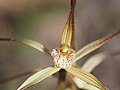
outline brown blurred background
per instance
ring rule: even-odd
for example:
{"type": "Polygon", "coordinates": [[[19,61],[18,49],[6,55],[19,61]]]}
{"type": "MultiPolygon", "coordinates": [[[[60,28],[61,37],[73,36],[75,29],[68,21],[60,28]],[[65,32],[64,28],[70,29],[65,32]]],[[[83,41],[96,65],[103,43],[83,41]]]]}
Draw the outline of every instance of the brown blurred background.
{"type": "MultiPolygon", "coordinates": [[[[0,37],[15,37],[20,38],[31,39],[39,42],[43,44],[51,50],[56,47],[60,45],[60,36],[61,34],[69,13],[69,4],[70,0],[0,0],[0,37]]],[[[99,38],[104,36],[111,32],[120,28],[120,0],[77,0],[75,11],[75,30],[76,34],[75,38],[76,46],[76,50],[78,50],[88,43],[99,38]]],[[[30,70],[34,68],[44,68],[53,64],[51,60],[44,55],[40,53],[36,50],[28,46],[16,43],[0,42],[0,80],[7,77],[30,70]]],[[[117,56],[107,60],[95,69],[93,72],[110,90],[120,90],[120,56],[117,56]]],[[[101,48],[88,55],[80,60],[78,63],[80,65],[92,55],[99,52],[105,51],[110,52],[119,51],[120,49],[120,36],[118,36],[114,38],[108,43],[101,48]]],[[[57,79],[50,77],[52,78],[48,78],[40,83],[28,89],[29,90],[55,90],[56,86],[57,79]]],[[[0,85],[0,90],[15,90],[19,87],[18,86],[22,84],[25,79],[31,75],[29,75],[22,78],[17,79],[7,83],[0,85]]]]}

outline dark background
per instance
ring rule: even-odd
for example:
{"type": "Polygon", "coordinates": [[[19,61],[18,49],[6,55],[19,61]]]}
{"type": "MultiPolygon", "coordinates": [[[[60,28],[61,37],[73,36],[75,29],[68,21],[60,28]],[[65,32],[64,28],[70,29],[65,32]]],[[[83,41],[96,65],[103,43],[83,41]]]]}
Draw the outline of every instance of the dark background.
{"type": "MultiPolygon", "coordinates": [[[[31,39],[39,42],[43,44],[51,50],[56,47],[60,45],[60,37],[64,26],[67,20],[69,13],[69,0],[0,0],[0,37],[14,37],[27,39],[31,39]]],[[[77,0],[75,11],[75,27],[76,37],[75,35],[76,50],[78,50],[88,43],[99,38],[104,36],[120,28],[120,0],[77,0]]],[[[0,80],[5,78],[11,76],[30,70],[34,68],[44,68],[53,64],[51,60],[49,60],[49,58],[42,54],[38,51],[32,48],[22,44],[14,43],[0,42],[0,80]]],[[[111,90],[119,90],[120,88],[120,56],[116,56],[118,57],[114,57],[110,58],[103,63],[94,70],[93,72],[99,79],[105,85],[111,90]]],[[[96,53],[104,51],[109,52],[115,52],[120,50],[120,36],[117,36],[101,48],[88,55],[80,60],[79,60],[78,64],[80,65],[92,55],[96,54],[96,53]]],[[[57,79],[53,78],[48,78],[46,79],[40,83],[28,89],[29,90],[55,90],[56,86],[57,79]]],[[[4,84],[0,84],[0,90],[15,90],[31,75],[29,75],[22,78],[16,79],[4,84]]]]}

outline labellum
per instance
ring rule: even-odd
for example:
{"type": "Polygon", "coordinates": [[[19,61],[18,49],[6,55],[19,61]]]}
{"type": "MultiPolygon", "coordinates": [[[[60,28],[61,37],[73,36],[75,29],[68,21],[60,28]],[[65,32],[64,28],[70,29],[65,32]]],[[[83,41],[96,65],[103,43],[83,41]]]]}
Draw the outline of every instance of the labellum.
{"type": "Polygon", "coordinates": [[[58,48],[54,49],[53,50],[51,53],[52,58],[53,56],[54,67],[59,68],[65,68],[63,69],[67,68],[70,68],[72,66],[73,60],[75,57],[75,50],[74,50],[68,46],[64,44],[62,45],[58,48]]]}

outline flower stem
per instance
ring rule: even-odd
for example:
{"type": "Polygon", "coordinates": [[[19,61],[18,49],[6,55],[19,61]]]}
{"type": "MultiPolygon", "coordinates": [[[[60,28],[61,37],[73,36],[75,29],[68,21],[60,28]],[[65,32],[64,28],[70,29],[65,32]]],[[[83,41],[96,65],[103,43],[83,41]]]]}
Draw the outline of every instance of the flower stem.
{"type": "Polygon", "coordinates": [[[62,69],[59,71],[58,84],[57,90],[65,90],[65,83],[66,75],[66,71],[63,69],[62,69]]]}

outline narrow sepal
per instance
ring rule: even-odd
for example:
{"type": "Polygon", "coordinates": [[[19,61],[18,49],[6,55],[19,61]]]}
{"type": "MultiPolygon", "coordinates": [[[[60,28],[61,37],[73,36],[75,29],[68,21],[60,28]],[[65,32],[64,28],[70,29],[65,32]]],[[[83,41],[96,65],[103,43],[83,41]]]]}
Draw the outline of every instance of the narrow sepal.
{"type": "Polygon", "coordinates": [[[68,20],[65,26],[64,27],[61,38],[61,44],[65,44],[69,46],[71,45],[72,37],[73,32],[72,29],[73,29],[72,24],[72,14],[70,13],[68,20]]]}
{"type": "Polygon", "coordinates": [[[39,71],[27,79],[17,90],[25,90],[27,88],[40,82],[46,78],[50,76],[60,70],[59,68],[49,67],[47,68],[46,68],[42,70],[39,71]]]}
{"type": "Polygon", "coordinates": [[[81,49],[76,53],[76,59],[75,57],[74,62],[80,59],[86,55],[100,47],[110,40],[112,38],[119,34],[120,34],[120,30],[119,30],[117,31],[116,31],[104,37],[92,42],[93,43],[88,44],[81,49]]]}
{"type": "Polygon", "coordinates": [[[94,87],[95,87],[101,90],[106,90],[106,89],[102,84],[96,77],[89,73],[79,68],[73,66],[70,68],[65,70],[70,73],[76,77],[77,77],[81,80],[93,86],[94,87]]]}
{"type": "Polygon", "coordinates": [[[104,52],[96,54],[91,57],[85,62],[81,68],[86,71],[88,72],[92,72],[97,66],[105,60],[106,60],[106,57],[107,59],[110,55],[110,54],[106,52],[104,52]]]}
{"type": "Polygon", "coordinates": [[[38,50],[43,53],[44,53],[50,56],[50,54],[48,50],[45,46],[38,42],[31,40],[26,39],[22,39],[8,38],[0,38],[0,41],[8,41],[15,42],[22,43],[26,45],[30,46],[38,50]]]}

